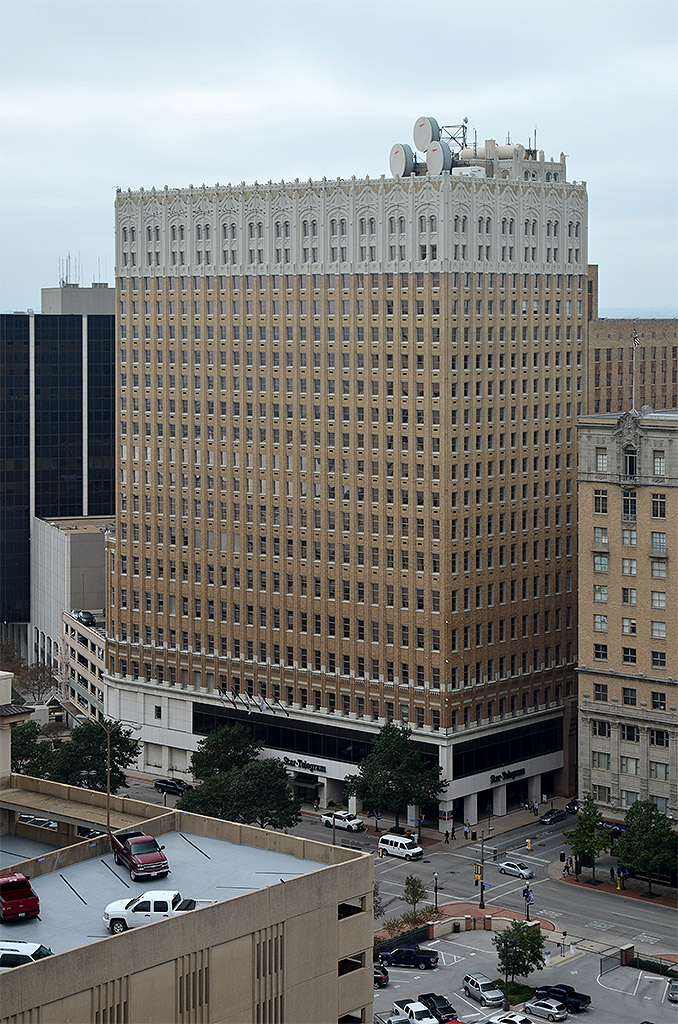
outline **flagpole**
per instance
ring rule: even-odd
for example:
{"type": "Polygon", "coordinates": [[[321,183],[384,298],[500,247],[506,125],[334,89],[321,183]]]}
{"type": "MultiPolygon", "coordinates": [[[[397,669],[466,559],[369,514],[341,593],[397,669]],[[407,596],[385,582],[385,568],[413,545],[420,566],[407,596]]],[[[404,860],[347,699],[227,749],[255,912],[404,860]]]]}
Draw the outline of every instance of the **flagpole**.
{"type": "Polygon", "coordinates": [[[635,322],[633,328],[633,340],[632,363],[632,412],[636,413],[636,348],[640,346],[641,343],[637,333],[635,322]]]}

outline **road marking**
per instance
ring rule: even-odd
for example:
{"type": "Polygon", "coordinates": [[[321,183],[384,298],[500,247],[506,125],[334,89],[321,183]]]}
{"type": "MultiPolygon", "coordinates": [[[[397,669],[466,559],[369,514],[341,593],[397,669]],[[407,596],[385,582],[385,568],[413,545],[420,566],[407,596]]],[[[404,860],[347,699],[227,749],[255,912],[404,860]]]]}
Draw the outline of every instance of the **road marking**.
{"type": "Polygon", "coordinates": [[[660,939],[651,935],[643,933],[634,936],[634,941],[640,941],[649,944],[654,944],[659,943],[660,939]]]}

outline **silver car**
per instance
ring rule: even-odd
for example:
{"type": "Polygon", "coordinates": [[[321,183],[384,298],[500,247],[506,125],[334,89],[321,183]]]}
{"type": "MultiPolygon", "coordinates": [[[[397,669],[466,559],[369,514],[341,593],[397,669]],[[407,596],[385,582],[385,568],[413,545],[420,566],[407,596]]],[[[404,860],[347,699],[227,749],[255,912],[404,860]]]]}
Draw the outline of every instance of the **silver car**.
{"type": "Polygon", "coordinates": [[[563,1004],[553,999],[534,999],[526,1002],[524,1006],[524,1011],[535,1016],[544,1018],[550,1021],[566,1020],[568,1012],[563,1004]]]}
{"type": "Polygon", "coordinates": [[[525,879],[530,879],[534,877],[534,871],[526,864],[519,861],[504,861],[498,865],[500,873],[512,875],[525,879]]]}

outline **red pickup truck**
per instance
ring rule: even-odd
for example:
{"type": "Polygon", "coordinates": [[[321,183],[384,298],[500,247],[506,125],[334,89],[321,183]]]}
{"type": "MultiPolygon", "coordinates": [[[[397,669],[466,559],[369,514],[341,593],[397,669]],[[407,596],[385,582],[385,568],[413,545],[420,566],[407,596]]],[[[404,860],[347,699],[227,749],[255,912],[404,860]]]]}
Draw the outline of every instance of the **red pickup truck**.
{"type": "Polygon", "coordinates": [[[138,831],[132,831],[110,835],[116,864],[124,864],[129,868],[131,880],[144,880],[148,878],[166,877],[170,870],[167,858],[163,852],[164,847],[159,845],[155,838],[138,831]]]}
{"type": "Polygon", "coordinates": [[[28,877],[19,873],[0,876],[0,920],[4,921],[21,918],[37,917],[40,911],[39,898],[32,888],[28,877]]]}

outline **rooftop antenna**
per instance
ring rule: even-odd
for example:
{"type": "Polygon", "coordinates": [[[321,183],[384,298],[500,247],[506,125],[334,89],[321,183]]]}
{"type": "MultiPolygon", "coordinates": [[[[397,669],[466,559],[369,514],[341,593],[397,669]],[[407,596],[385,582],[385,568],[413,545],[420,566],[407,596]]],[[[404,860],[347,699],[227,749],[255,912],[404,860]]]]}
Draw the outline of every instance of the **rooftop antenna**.
{"type": "Polygon", "coordinates": [[[537,147],[537,128],[535,125],[534,136],[534,147],[536,153],[537,147]]]}

